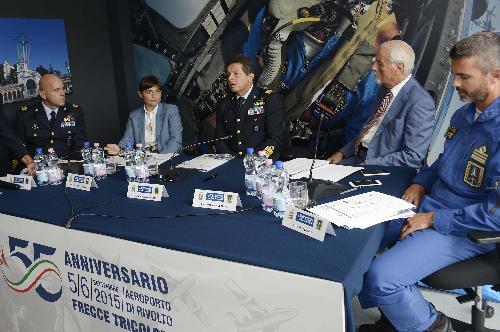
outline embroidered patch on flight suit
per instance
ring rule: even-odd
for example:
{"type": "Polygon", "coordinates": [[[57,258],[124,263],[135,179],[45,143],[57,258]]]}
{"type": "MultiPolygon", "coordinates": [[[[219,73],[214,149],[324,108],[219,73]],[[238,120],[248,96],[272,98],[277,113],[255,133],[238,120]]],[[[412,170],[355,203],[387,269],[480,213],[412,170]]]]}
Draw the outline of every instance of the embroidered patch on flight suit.
{"type": "Polygon", "coordinates": [[[449,140],[450,138],[451,140],[456,133],[457,131],[457,128],[453,126],[450,125],[444,135],[445,138],[449,140]]]}
{"type": "Polygon", "coordinates": [[[464,176],[464,182],[473,187],[478,188],[482,186],[484,178],[485,168],[486,163],[489,156],[486,146],[481,146],[481,147],[474,149],[467,163],[464,176]]]}
{"type": "Polygon", "coordinates": [[[263,150],[267,157],[269,157],[273,154],[275,147],[273,146],[266,146],[263,150]]]}

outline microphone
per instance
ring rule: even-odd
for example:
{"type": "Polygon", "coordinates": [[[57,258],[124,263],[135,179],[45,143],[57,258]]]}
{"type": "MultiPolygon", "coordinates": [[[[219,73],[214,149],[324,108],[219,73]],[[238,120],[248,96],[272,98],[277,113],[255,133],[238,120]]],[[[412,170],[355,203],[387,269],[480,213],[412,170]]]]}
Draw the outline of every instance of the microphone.
{"type": "Polygon", "coordinates": [[[9,189],[19,189],[21,188],[19,184],[16,184],[12,183],[2,180],[0,180],[0,188],[9,189]]]}
{"type": "MultiPolygon", "coordinates": [[[[313,179],[313,171],[316,159],[317,159],[317,153],[321,128],[322,123],[325,115],[325,111],[321,108],[320,101],[317,104],[321,111],[320,115],[320,119],[317,131],[313,161],[312,160],[308,179],[302,178],[307,184],[310,203],[313,207],[316,203],[316,200],[328,197],[334,195],[339,194],[345,191],[350,189],[350,187],[345,185],[340,184],[335,182],[317,179],[313,179]]],[[[323,98],[321,96],[320,100],[323,98]]]]}
{"type": "Polygon", "coordinates": [[[175,157],[179,156],[182,151],[205,144],[214,142],[221,141],[233,138],[233,134],[229,135],[218,138],[207,140],[201,142],[197,142],[187,146],[181,148],[174,152],[169,160],[169,166],[167,170],[160,170],[160,175],[165,176],[169,182],[177,182],[181,180],[188,175],[189,175],[198,171],[194,169],[188,169],[174,168],[172,162],[175,157]]]}

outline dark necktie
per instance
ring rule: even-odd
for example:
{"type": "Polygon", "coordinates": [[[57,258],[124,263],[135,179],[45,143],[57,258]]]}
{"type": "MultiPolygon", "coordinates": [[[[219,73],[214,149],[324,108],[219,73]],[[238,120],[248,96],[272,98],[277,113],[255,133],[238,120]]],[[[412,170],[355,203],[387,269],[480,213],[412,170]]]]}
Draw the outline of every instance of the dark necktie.
{"type": "Polygon", "coordinates": [[[393,95],[390,89],[386,94],[383,98],[377,110],[370,120],[365,125],[356,138],[354,144],[355,156],[358,156],[359,150],[360,145],[362,140],[372,127],[378,123],[383,115],[387,110],[393,95]]]}
{"type": "Polygon", "coordinates": [[[237,98],[238,116],[242,116],[242,112],[243,106],[245,102],[245,98],[243,97],[239,97],[237,98]]]}
{"type": "Polygon", "coordinates": [[[51,117],[49,121],[51,128],[53,128],[55,123],[56,117],[56,113],[55,111],[51,111],[50,116],[51,114],[51,117]]]}

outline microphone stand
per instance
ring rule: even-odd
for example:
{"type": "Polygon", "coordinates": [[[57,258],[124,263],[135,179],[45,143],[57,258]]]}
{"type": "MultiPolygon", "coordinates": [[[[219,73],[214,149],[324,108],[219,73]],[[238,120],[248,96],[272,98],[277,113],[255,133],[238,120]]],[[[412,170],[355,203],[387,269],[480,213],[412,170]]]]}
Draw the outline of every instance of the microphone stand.
{"type": "Polygon", "coordinates": [[[315,145],[314,158],[311,164],[309,175],[308,179],[302,178],[307,184],[310,206],[314,206],[317,200],[341,193],[346,190],[350,189],[350,187],[334,182],[330,181],[317,179],[313,179],[313,171],[315,163],[317,156],[317,152],[319,143],[319,139],[321,128],[325,113],[322,109],[321,111],[320,119],[317,132],[315,145]]]}
{"type": "Polygon", "coordinates": [[[174,168],[172,163],[173,159],[180,155],[180,152],[203,144],[211,143],[232,138],[234,135],[228,135],[223,137],[222,137],[195,143],[181,148],[174,152],[169,160],[169,165],[168,169],[159,171],[160,175],[164,176],[168,181],[173,182],[177,182],[181,180],[188,175],[189,175],[197,171],[196,170],[179,168],[174,168]]]}

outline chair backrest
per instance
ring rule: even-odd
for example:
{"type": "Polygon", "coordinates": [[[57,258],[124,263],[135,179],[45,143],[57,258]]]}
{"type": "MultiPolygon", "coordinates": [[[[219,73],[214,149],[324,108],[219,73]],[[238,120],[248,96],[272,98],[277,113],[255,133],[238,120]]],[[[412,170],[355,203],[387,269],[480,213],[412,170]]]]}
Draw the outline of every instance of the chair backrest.
{"type": "Polygon", "coordinates": [[[421,281],[431,287],[439,289],[449,290],[488,285],[494,285],[495,290],[500,287],[500,256],[497,249],[492,252],[453,264],[435,272],[421,281]]]}

